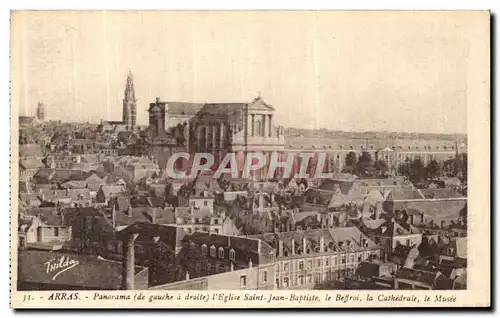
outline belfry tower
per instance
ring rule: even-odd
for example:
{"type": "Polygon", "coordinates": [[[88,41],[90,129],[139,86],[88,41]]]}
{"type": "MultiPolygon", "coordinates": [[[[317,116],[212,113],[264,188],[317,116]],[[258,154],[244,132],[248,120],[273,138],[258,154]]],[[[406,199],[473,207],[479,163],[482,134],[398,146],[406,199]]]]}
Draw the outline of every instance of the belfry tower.
{"type": "Polygon", "coordinates": [[[40,121],[44,121],[45,117],[45,108],[43,102],[39,101],[37,106],[36,115],[37,119],[40,121]]]}
{"type": "Polygon", "coordinates": [[[134,87],[133,78],[131,71],[129,70],[125,89],[124,93],[123,106],[123,122],[126,126],[128,130],[136,130],[136,106],[135,91],[134,87]]]}

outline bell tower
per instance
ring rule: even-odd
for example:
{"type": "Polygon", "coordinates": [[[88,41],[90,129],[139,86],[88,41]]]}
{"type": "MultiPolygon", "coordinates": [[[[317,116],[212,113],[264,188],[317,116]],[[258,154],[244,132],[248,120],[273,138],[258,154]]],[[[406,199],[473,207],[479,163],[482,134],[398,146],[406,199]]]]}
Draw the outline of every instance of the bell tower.
{"type": "Polygon", "coordinates": [[[128,130],[136,130],[136,102],[134,84],[133,80],[133,76],[130,70],[127,77],[126,85],[124,93],[123,106],[123,122],[126,126],[128,130]]]}

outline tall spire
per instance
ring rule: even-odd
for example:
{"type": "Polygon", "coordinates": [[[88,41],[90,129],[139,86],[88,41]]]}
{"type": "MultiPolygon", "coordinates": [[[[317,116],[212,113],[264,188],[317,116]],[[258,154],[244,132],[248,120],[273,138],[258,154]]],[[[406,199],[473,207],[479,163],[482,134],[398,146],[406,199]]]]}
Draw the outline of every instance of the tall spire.
{"type": "Polygon", "coordinates": [[[134,87],[133,76],[131,71],[129,68],[129,73],[128,71],[126,86],[124,94],[124,99],[128,101],[135,102],[135,91],[134,87]]]}
{"type": "Polygon", "coordinates": [[[136,127],[136,102],[134,85],[133,80],[133,76],[130,68],[127,77],[126,85],[124,93],[123,106],[123,121],[127,128],[127,130],[134,130],[136,127]]]}

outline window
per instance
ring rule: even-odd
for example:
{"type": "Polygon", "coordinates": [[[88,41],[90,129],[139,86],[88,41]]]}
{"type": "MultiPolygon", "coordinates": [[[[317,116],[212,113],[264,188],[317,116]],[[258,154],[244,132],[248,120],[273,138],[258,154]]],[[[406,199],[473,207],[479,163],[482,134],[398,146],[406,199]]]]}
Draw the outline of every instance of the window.
{"type": "Polygon", "coordinates": [[[202,252],[202,255],[205,256],[207,255],[207,248],[206,244],[203,244],[201,248],[202,252]]]}
{"type": "Polygon", "coordinates": [[[59,236],[59,228],[58,227],[54,227],[54,236],[59,236]]]}
{"type": "Polygon", "coordinates": [[[224,250],[221,246],[219,249],[219,258],[224,258],[224,250]]]}
{"type": "Polygon", "coordinates": [[[268,279],[268,275],[267,271],[263,271],[261,274],[261,280],[263,283],[267,283],[268,279]]]}
{"type": "Polygon", "coordinates": [[[346,264],[346,256],[344,256],[346,255],[342,256],[342,264],[346,264]]]}
{"type": "Polygon", "coordinates": [[[275,281],[275,285],[276,289],[279,289],[280,285],[279,287],[279,279],[276,279],[275,281]]]}
{"type": "Polygon", "coordinates": [[[231,249],[229,252],[229,259],[231,260],[235,260],[235,253],[234,249],[231,249]]]}
{"type": "Polygon", "coordinates": [[[207,207],[208,203],[205,199],[204,204],[205,207],[206,205],[207,207]]]}
{"type": "Polygon", "coordinates": [[[288,277],[284,277],[283,280],[283,287],[288,287],[289,285],[289,279],[288,277]]]}
{"type": "Polygon", "coordinates": [[[284,263],[283,266],[283,271],[286,272],[289,270],[289,264],[288,263],[284,263]]]}
{"type": "Polygon", "coordinates": [[[329,264],[329,258],[325,258],[325,266],[327,266],[328,268],[329,264]]]}
{"type": "Polygon", "coordinates": [[[210,256],[212,257],[216,257],[216,249],[214,245],[212,245],[210,249],[210,256]]]}
{"type": "Polygon", "coordinates": [[[299,270],[303,270],[304,268],[304,261],[299,261],[299,270]]]}
{"type": "Polygon", "coordinates": [[[242,275],[241,277],[240,275],[240,287],[241,289],[245,289],[246,287],[246,275],[242,275]]]}
{"type": "Polygon", "coordinates": [[[304,283],[304,276],[302,275],[300,275],[297,280],[297,285],[303,285],[304,283]]]}
{"type": "Polygon", "coordinates": [[[406,246],[410,246],[411,241],[409,240],[411,239],[407,239],[406,242],[406,246]]]}
{"type": "Polygon", "coordinates": [[[358,257],[358,262],[361,262],[362,261],[362,257],[360,254],[358,257]]]}
{"type": "Polygon", "coordinates": [[[321,259],[318,258],[317,261],[317,267],[321,267],[321,259]]]}
{"type": "Polygon", "coordinates": [[[308,274],[307,277],[307,283],[310,284],[313,282],[312,279],[312,274],[308,274]]]}
{"type": "Polygon", "coordinates": [[[337,264],[337,256],[333,256],[335,257],[332,257],[332,262],[333,266],[337,266],[338,262],[337,264]]]}
{"type": "Polygon", "coordinates": [[[350,258],[350,263],[354,263],[354,255],[351,255],[350,258]]]}
{"type": "Polygon", "coordinates": [[[312,268],[312,260],[309,260],[307,264],[307,268],[310,269],[312,268]]]}

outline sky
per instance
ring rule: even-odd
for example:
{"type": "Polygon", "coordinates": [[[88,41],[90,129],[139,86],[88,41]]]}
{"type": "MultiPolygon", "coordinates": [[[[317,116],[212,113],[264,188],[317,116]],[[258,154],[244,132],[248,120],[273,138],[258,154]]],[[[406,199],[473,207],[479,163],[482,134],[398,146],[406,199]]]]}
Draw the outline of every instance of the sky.
{"type": "Polygon", "coordinates": [[[275,108],[275,122],[289,127],[304,128],[322,128],[347,131],[386,131],[442,133],[466,133],[467,63],[470,41],[459,13],[317,12],[227,12],[53,11],[23,11],[12,14],[12,53],[17,59],[12,65],[12,81],[18,88],[19,114],[35,115],[37,101],[44,101],[47,119],[75,121],[121,120],[123,95],[128,71],[133,73],[137,100],[138,124],[147,124],[147,107],[157,96],[166,101],[205,102],[249,102],[259,94],[275,108]]]}

